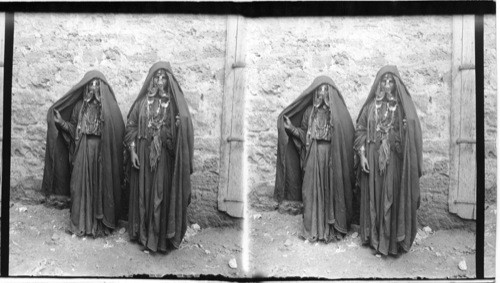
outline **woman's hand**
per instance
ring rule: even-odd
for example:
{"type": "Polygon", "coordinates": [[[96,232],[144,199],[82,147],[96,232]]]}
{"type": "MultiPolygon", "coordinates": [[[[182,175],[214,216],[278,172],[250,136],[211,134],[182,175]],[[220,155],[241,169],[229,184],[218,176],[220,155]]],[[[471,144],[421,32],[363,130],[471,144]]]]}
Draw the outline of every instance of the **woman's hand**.
{"type": "Polygon", "coordinates": [[[55,123],[60,124],[61,124],[63,120],[58,110],[54,109],[54,119],[55,123]]]}
{"type": "Polygon", "coordinates": [[[367,158],[363,155],[360,155],[361,168],[363,172],[368,173],[369,173],[369,167],[367,158]]]}
{"type": "Polygon", "coordinates": [[[293,127],[293,126],[290,120],[287,116],[284,116],[284,125],[285,129],[291,130],[293,127]]]}
{"type": "Polygon", "coordinates": [[[139,169],[140,164],[139,163],[139,159],[137,154],[134,150],[130,150],[131,155],[131,159],[132,165],[134,168],[139,169]]]}

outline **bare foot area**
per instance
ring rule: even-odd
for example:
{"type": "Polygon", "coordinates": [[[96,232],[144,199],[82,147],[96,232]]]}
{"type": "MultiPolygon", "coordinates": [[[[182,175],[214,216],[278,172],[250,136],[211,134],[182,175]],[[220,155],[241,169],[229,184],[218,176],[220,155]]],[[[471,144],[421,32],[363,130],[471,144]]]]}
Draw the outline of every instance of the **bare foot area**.
{"type": "Polygon", "coordinates": [[[169,275],[179,276],[184,278],[192,276],[205,275],[220,275],[228,277],[243,277],[243,272],[241,268],[241,230],[233,227],[223,228],[211,228],[201,229],[195,225],[190,226],[179,249],[170,251],[166,254],[160,253],[144,253],[142,246],[129,241],[128,234],[125,227],[120,227],[108,237],[94,239],[90,237],[78,237],[70,235],[64,232],[69,222],[69,209],[61,210],[41,205],[28,205],[20,203],[13,203],[10,209],[10,266],[9,275],[50,276],[117,276],[148,275],[154,277],[169,275]],[[235,269],[228,265],[233,258],[236,262],[235,269]]]}
{"type": "Polygon", "coordinates": [[[335,243],[310,243],[296,236],[302,224],[302,215],[293,216],[286,214],[281,214],[276,211],[260,212],[250,212],[251,225],[250,259],[251,275],[259,277],[299,277],[332,278],[472,278],[476,277],[475,258],[475,233],[468,231],[456,230],[425,231],[420,229],[415,242],[410,252],[402,254],[397,257],[375,255],[375,251],[368,246],[362,245],[358,233],[351,230],[344,239],[335,243]]]}

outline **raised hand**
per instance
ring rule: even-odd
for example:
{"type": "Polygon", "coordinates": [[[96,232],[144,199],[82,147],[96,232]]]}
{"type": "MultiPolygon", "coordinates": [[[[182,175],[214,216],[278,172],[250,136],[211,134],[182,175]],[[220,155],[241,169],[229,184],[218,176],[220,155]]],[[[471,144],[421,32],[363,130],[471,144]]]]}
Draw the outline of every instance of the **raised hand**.
{"type": "Polygon", "coordinates": [[[293,126],[289,118],[288,117],[284,115],[284,125],[285,129],[292,129],[293,126]]]}
{"type": "Polygon", "coordinates": [[[54,109],[54,120],[57,124],[61,124],[63,121],[63,120],[58,110],[54,109]]]}

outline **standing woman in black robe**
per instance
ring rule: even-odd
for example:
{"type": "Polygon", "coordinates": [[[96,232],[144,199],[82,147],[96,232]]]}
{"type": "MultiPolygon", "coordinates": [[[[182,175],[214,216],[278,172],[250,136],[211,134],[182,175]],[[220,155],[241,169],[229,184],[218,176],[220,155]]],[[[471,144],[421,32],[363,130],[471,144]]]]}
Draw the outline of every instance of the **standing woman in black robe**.
{"type": "Polygon", "coordinates": [[[129,162],[130,170],[129,231],[131,240],[137,241],[146,248],[154,252],[159,251],[165,252],[169,249],[179,247],[187,228],[187,207],[190,201],[191,190],[190,175],[192,171],[193,143],[193,128],[190,114],[182,91],[173,74],[169,62],[158,62],[152,66],[141,90],[129,113],[126,127],[125,144],[129,148],[130,156],[129,162]]]}
{"type": "Polygon", "coordinates": [[[278,151],[274,197],[279,202],[286,200],[302,201],[304,209],[301,236],[311,242],[318,241],[336,241],[346,234],[350,227],[352,211],[352,190],[354,183],[353,160],[354,156],[353,149],[354,127],[343,98],[330,77],[320,76],[293,102],[278,116],[278,151]]]}
{"type": "Polygon", "coordinates": [[[49,196],[71,196],[71,202],[70,225],[67,232],[80,236],[91,235],[95,237],[107,234],[116,227],[121,206],[121,182],[123,173],[121,165],[123,161],[122,148],[124,129],[124,122],[113,91],[106,80],[103,74],[98,71],[91,71],[85,74],[84,78],[52,106],[48,111],[47,120],[48,125],[45,164],[42,190],[49,196]]]}
{"type": "Polygon", "coordinates": [[[361,193],[360,206],[360,234],[362,242],[369,244],[379,253],[385,255],[390,254],[397,255],[399,251],[409,251],[417,232],[417,219],[416,212],[420,204],[419,178],[422,174],[422,139],[420,123],[411,96],[402,81],[396,66],[385,66],[378,73],[367,99],[358,116],[356,128],[355,149],[359,155],[358,178],[361,193]]]}

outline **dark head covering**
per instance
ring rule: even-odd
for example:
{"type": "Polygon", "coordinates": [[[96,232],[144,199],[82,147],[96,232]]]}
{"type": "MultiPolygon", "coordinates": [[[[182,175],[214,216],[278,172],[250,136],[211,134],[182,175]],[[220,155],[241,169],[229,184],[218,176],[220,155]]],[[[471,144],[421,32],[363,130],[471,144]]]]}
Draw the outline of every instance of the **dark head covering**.
{"type": "Polygon", "coordinates": [[[194,143],[193,126],[186,100],[177,80],[173,74],[171,67],[169,62],[160,61],[154,64],[150,69],[146,78],[145,82],[142,87],[137,98],[132,105],[128,114],[127,119],[134,107],[141,99],[147,95],[150,83],[153,79],[156,72],[161,69],[165,69],[167,71],[168,81],[168,89],[169,87],[177,109],[181,123],[180,128],[185,136],[181,140],[186,143],[185,145],[187,150],[182,154],[187,154],[185,162],[189,165],[189,173],[191,174],[193,171],[192,158],[193,160],[194,143]]]}
{"type": "Polygon", "coordinates": [[[83,78],[60,99],[51,106],[47,114],[47,131],[45,164],[42,191],[47,195],[57,195],[70,196],[70,191],[71,165],[70,158],[74,153],[73,148],[69,148],[63,137],[63,132],[58,129],[54,120],[54,109],[58,110],[65,121],[69,121],[74,107],[77,102],[83,100],[83,94],[88,83],[95,78],[100,79],[100,86],[102,113],[104,121],[101,136],[101,154],[102,162],[101,171],[102,183],[104,194],[103,201],[108,204],[104,206],[104,221],[113,226],[118,216],[116,212],[120,210],[120,185],[123,174],[121,165],[123,161],[122,148],[122,142],[124,131],[124,122],[113,91],[103,74],[95,69],[86,73],[83,78]]]}
{"type": "MultiPolygon", "coordinates": [[[[187,229],[187,207],[190,203],[191,189],[190,175],[193,171],[194,132],[191,118],[186,100],[177,80],[174,76],[169,62],[157,62],[151,67],[137,98],[133,104],[129,112],[128,117],[135,105],[148,95],[150,83],[153,79],[156,72],[161,69],[166,70],[168,78],[168,91],[172,96],[174,106],[180,119],[180,125],[178,126],[176,136],[174,170],[172,178],[172,187],[170,196],[165,197],[169,201],[168,208],[168,218],[167,235],[174,247],[178,248],[187,229]]],[[[136,180],[138,178],[131,178],[130,181],[136,180]]],[[[129,158],[126,162],[130,163],[129,158]]]]}
{"type": "Polygon", "coordinates": [[[409,131],[407,131],[409,141],[412,145],[414,151],[412,154],[412,166],[412,171],[417,172],[419,178],[422,174],[422,139],[421,126],[417,114],[416,109],[409,92],[403,82],[396,66],[392,65],[387,65],[380,69],[376,76],[375,80],[369,93],[368,97],[363,106],[357,119],[358,120],[365,107],[367,107],[375,98],[379,83],[384,74],[389,73],[393,75],[395,82],[396,94],[402,106],[409,131]]]}
{"type": "Polygon", "coordinates": [[[398,228],[397,233],[398,241],[402,241],[403,248],[408,251],[416,235],[417,229],[417,224],[416,211],[420,205],[420,196],[419,179],[422,175],[422,169],[423,165],[422,156],[422,139],[421,126],[416,111],[415,107],[409,92],[403,82],[396,66],[389,65],[381,68],[377,74],[367,99],[360,112],[360,115],[372,102],[375,98],[380,80],[385,74],[390,73],[394,77],[397,96],[403,109],[403,118],[406,119],[406,129],[403,141],[404,145],[400,193],[399,204],[398,228]],[[411,235],[407,238],[405,235],[411,235]]]}
{"type": "Polygon", "coordinates": [[[277,123],[278,133],[277,161],[276,166],[276,176],[274,197],[279,203],[283,200],[293,200],[298,201],[302,200],[301,192],[302,178],[301,157],[294,144],[294,137],[290,137],[287,133],[284,126],[284,116],[289,117],[293,125],[300,125],[306,109],[313,104],[314,95],[317,88],[324,84],[329,85],[329,106],[331,111],[330,122],[332,126],[331,141],[331,157],[332,165],[330,169],[332,181],[330,182],[332,189],[335,193],[336,211],[338,216],[344,215],[347,219],[337,219],[340,230],[347,230],[350,221],[352,196],[352,188],[354,184],[353,163],[353,147],[354,129],[352,121],[343,98],[331,78],[324,76],[318,76],[308,88],[301,93],[299,97],[288,106],[279,114],[277,123]]]}

